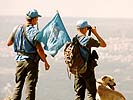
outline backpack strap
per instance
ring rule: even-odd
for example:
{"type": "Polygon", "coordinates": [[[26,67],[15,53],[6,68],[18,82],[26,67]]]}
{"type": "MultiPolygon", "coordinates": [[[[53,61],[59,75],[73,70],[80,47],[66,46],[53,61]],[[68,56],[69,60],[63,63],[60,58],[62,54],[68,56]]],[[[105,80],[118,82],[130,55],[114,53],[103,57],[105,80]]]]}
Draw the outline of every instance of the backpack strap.
{"type": "Polygon", "coordinates": [[[86,59],[84,59],[85,62],[87,62],[90,56],[88,48],[80,43],[79,40],[80,37],[78,37],[78,35],[77,35],[74,37],[74,40],[76,38],[77,41],[79,42],[79,48],[80,48],[80,51],[83,58],[84,58],[83,55],[85,56],[89,56],[86,59]],[[86,55],[84,55],[84,54],[86,54],[86,55]],[[87,52],[85,53],[85,52],[87,52]],[[83,53],[83,55],[82,54],[83,53]]]}
{"type": "MultiPolygon", "coordinates": [[[[23,31],[23,35],[31,46],[34,48],[35,51],[35,50],[37,55],[39,56],[37,52],[36,47],[29,40],[26,34],[26,28],[27,26],[25,24],[22,26],[24,31],[23,31]]],[[[45,57],[47,57],[47,54],[45,54],[45,57]]],[[[41,58],[39,57],[41,59],[41,58]]],[[[38,24],[37,24],[38,25],[38,24]]],[[[37,27],[38,27],[38,26],[37,27]]],[[[36,34],[37,35],[37,34],[36,34]]]]}
{"type": "Polygon", "coordinates": [[[25,24],[22,26],[24,31],[23,30],[23,35],[31,46],[33,47],[36,52],[36,47],[31,43],[26,35],[26,28],[27,26],[25,24]]]}

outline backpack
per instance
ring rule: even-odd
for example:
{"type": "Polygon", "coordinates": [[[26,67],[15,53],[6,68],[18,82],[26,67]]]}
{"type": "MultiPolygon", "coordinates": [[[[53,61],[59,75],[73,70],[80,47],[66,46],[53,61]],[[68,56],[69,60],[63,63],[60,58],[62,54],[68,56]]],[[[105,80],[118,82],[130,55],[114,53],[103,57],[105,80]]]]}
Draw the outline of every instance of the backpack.
{"type": "Polygon", "coordinates": [[[81,74],[86,72],[87,68],[88,53],[85,48],[87,47],[81,45],[78,40],[77,37],[74,37],[72,40],[72,42],[67,42],[64,49],[64,59],[68,69],[68,71],[75,75],[77,74],[81,74]],[[82,56],[85,55],[86,55],[86,58],[82,56]]]}
{"type": "MultiPolygon", "coordinates": [[[[14,48],[16,53],[17,52],[18,55],[25,56],[23,55],[28,56],[30,57],[28,58],[30,58],[36,63],[38,63],[41,58],[40,57],[36,50],[36,48],[31,42],[28,38],[26,34],[26,25],[19,25],[16,29],[15,33],[16,35],[17,31],[20,31],[21,33],[18,34],[22,37],[23,37],[22,40],[19,41],[26,41],[29,49],[29,46],[33,48],[35,51],[34,53],[29,53],[25,52],[25,50],[22,50],[24,49],[19,47],[25,47],[24,46],[23,42],[22,44],[21,42],[20,46],[18,44],[14,43],[14,48]],[[21,31],[20,30],[23,29],[22,33],[21,31]],[[24,39],[26,40],[23,40],[24,39]]],[[[46,55],[45,54],[45,56],[46,56],[46,55]]]]}

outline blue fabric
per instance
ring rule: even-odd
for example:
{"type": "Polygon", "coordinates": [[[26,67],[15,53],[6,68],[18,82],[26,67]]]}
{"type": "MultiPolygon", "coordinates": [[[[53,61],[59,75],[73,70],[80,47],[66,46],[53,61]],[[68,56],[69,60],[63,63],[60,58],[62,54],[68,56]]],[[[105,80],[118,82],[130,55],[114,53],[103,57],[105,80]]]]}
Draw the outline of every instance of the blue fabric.
{"type": "Polygon", "coordinates": [[[36,36],[37,41],[42,42],[44,45],[44,49],[47,50],[50,55],[54,57],[58,52],[58,51],[67,41],[71,41],[71,40],[66,30],[59,14],[58,12],[54,17],[42,30],[37,36],[37,38],[36,36]]]}
{"type": "Polygon", "coordinates": [[[81,45],[86,46],[90,38],[90,36],[80,36],[82,37],[78,37],[78,39],[81,45]]]}
{"type": "Polygon", "coordinates": [[[90,38],[90,36],[83,36],[79,37],[77,36],[79,41],[82,46],[83,44],[83,47],[80,47],[80,51],[82,56],[85,62],[86,61],[87,61],[89,56],[87,47],[86,46],[90,38]]]}
{"type": "MultiPolygon", "coordinates": [[[[36,51],[29,43],[25,37],[24,37],[22,32],[25,31],[23,29],[23,25],[19,25],[17,28],[17,30],[15,34],[14,47],[14,51],[17,52],[33,53],[36,53],[36,51]]],[[[33,40],[35,36],[39,31],[36,27],[32,26],[27,26],[26,29],[26,35],[29,41],[34,45],[33,42],[33,40]]],[[[21,55],[16,55],[16,60],[19,61],[25,61],[26,58],[29,58],[29,56],[21,55]]]]}
{"type": "MultiPolygon", "coordinates": [[[[35,53],[36,51],[29,43],[25,37],[24,38],[22,31],[23,33],[23,25],[20,25],[17,29],[15,36],[14,44],[14,48],[15,52],[22,52],[24,50],[25,53],[35,53]]],[[[34,45],[33,42],[33,40],[35,36],[39,31],[35,28],[37,27],[31,26],[27,26],[26,29],[26,33],[25,33],[29,41],[34,45]]]]}

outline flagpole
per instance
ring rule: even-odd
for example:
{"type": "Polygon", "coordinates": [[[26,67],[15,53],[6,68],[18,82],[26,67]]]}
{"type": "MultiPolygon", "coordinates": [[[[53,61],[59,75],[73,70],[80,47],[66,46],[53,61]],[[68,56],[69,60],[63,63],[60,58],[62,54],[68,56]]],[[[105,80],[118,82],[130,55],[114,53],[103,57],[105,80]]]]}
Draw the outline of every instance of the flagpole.
{"type": "Polygon", "coordinates": [[[58,12],[60,11],[56,10],[57,13],[60,13],[58,12]]]}
{"type": "Polygon", "coordinates": [[[37,21],[37,28],[39,31],[39,26],[37,21]]]}

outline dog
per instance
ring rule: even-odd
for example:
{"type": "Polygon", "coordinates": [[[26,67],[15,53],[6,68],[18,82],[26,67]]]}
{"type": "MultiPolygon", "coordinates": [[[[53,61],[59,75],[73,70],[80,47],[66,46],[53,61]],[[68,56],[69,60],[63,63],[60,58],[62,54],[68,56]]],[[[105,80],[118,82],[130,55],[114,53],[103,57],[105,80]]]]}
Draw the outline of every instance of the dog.
{"type": "Polygon", "coordinates": [[[99,80],[98,78],[96,85],[97,83],[97,89],[96,100],[126,100],[126,99],[120,92],[116,91],[115,90],[114,86],[116,86],[116,84],[113,77],[109,75],[106,75],[102,76],[99,80]]]}

